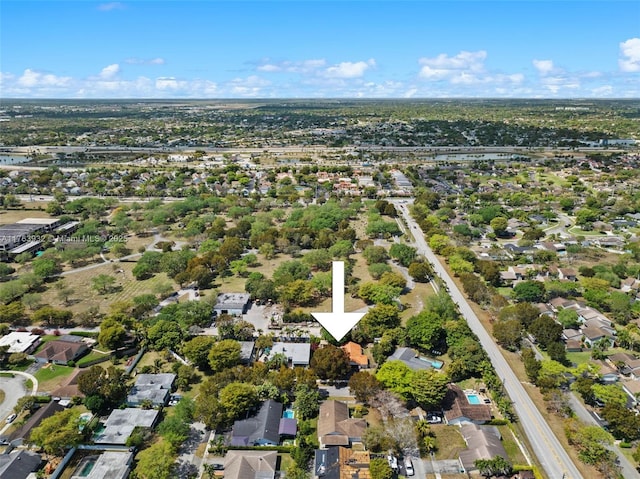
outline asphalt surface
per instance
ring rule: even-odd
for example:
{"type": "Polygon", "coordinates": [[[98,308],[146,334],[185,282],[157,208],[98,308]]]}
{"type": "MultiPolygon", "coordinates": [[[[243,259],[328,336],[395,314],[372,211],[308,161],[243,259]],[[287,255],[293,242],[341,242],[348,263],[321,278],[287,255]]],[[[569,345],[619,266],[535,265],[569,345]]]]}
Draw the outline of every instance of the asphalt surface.
{"type": "Polygon", "coordinates": [[[551,478],[578,479],[583,477],[538,410],[501,353],[498,347],[484,327],[462,293],[427,244],[419,227],[410,215],[408,210],[409,202],[405,200],[394,200],[414,234],[419,253],[424,255],[432,264],[435,272],[444,282],[452,299],[458,306],[460,312],[478,338],[486,352],[498,376],[502,379],[504,386],[510,397],[524,431],[539,462],[547,477],[551,478]]]}

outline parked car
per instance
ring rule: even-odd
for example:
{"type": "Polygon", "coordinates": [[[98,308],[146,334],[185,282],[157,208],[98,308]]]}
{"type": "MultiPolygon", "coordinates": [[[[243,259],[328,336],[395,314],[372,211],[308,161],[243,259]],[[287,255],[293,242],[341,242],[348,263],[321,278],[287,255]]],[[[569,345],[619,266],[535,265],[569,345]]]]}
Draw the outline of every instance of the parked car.
{"type": "Polygon", "coordinates": [[[14,413],[10,415],[5,419],[5,421],[7,424],[11,423],[17,418],[17,414],[14,413]]]}
{"type": "Polygon", "coordinates": [[[404,464],[406,475],[407,476],[413,476],[415,473],[411,458],[407,456],[404,460],[404,464]]]}

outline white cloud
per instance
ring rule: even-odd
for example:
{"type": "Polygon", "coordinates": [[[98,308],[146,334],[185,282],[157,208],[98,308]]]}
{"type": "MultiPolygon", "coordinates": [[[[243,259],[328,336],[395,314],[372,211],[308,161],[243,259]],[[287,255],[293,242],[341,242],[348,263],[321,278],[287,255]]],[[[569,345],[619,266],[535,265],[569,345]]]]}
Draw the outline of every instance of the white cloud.
{"type": "Polygon", "coordinates": [[[299,61],[285,61],[273,62],[266,58],[261,64],[257,66],[257,70],[263,72],[280,72],[306,74],[315,73],[326,65],[326,61],[323,59],[314,59],[299,61]]]}
{"type": "Polygon", "coordinates": [[[182,86],[184,86],[183,82],[177,80],[173,77],[160,77],[156,79],[155,84],[156,89],[161,90],[176,90],[182,86]]]}
{"type": "Polygon", "coordinates": [[[461,72],[480,73],[484,71],[484,61],[487,56],[486,51],[480,51],[473,52],[462,51],[456,55],[451,57],[445,54],[441,54],[434,58],[422,57],[417,61],[422,67],[419,74],[420,77],[431,80],[440,80],[456,76],[459,77],[461,72]]]}
{"type": "Polygon", "coordinates": [[[124,4],[120,2],[111,2],[109,3],[105,3],[98,5],[97,9],[101,11],[105,11],[120,10],[125,8],[124,4]]]}
{"type": "Polygon", "coordinates": [[[376,63],[374,59],[369,59],[368,61],[348,62],[343,62],[329,67],[324,71],[325,75],[331,78],[358,78],[363,76],[367,70],[376,66],[376,63]]]}
{"type": "Polygon", "coordinates": [[[619,67],[622,72],[636,72],[640,71],[640,38],[632,38],[620,43],[620,52],[619,67]]]}
{"type": "Polygon", "coordinates": [[[100,73],[99,76],[100,79],[107,80],[114,79],[112,78],[116,77],[120,70],[120,68],[119,64],[112,64],[103,68],[100,73]]]}
{"type": "Polygon", "coordinates": [[[135,57],[125,59],[125,63],[129,64],[138,65],[161,65],[165,64],[165,60],[160,57],[149,59],[143,59],[135,57]]]}
{"type": "Polygon", "coordinates": [[[51,87],[60,88],[68,86],[72,80],[70,77],[61,77],[51,74],[45,74],[31,69],[27,69],[22,73],[24,74],[17,79],[17,85],[21,87],[32,88],[36,88],[51,87]]]}
{"type": "Polygon", "coordinates": [[[552,60],[536,60],[535,58],[532,62],[534,67],[535,67],[539,74],[543,75],[547,75],[551,73],[554,69],[554,65],[552,60]]]}

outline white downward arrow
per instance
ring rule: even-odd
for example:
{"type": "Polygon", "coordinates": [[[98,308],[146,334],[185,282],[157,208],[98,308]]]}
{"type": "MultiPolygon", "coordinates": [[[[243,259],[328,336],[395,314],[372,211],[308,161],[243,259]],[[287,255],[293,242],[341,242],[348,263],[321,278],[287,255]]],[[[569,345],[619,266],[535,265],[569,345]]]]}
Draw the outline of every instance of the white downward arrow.
{"type": "Polygon", "coordinates": [[[335,260],[332,264],[332,313],[320,313],[322,312],[311,313],[318,322],[338,341],[339,341],[357,324],[366,313],[359,313],[355,312],[347,313],[344,310],[344,262],[335,260]]]}

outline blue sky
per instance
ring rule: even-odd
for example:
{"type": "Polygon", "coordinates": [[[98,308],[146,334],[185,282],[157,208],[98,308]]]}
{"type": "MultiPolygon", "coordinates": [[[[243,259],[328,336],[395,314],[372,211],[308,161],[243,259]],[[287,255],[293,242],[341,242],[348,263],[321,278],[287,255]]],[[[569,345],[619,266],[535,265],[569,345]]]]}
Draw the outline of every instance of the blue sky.
{"type": "Polygon", "coordinates": [[[163,1],[141,0],[114,2],[1,0],[0,5],[0,98],[427,98],[450,97],[535,98],[640,98],[640,0],[572,1],[428,1],[323,1],[319,0],[279,1],[163,1]]]}

